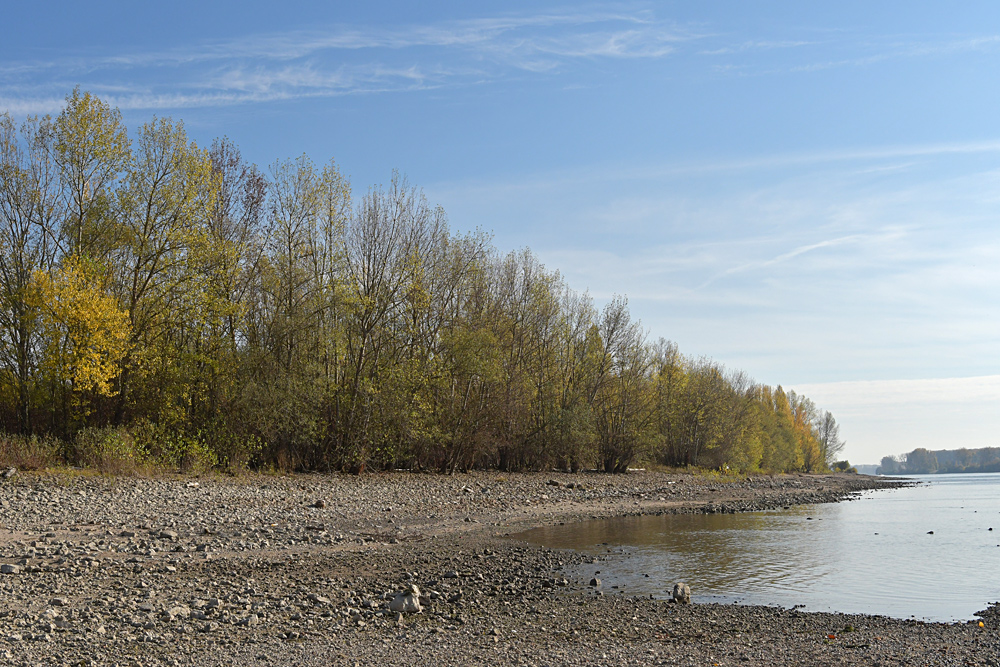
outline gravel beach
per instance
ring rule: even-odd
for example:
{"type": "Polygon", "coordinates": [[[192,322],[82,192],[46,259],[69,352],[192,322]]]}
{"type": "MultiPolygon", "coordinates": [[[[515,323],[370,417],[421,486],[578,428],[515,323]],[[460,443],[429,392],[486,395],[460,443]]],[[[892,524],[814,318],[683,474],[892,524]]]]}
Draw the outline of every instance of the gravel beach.
{"type": "Polygon", "coordinates": [[[538,525],[635,514],[744,511],[844,500],[859,491],[896,486],[906,482],[854,475],[790,475],[735,478],[636,471],[626,475],[473,473],[449,476],[410,473],[134,479],[101,477],[83,473],[20,473],[0,483],[0,665],[365,665],[369,664],[514,665],[772,665],[777,664],[1000,665],[1000,607],[992,606],[977,623],[938,624],[856,615],[808,613],[774,607],[704,604],[682,605],[618,594],[597,595],[586,581],[567,578],[574,565],[592,557],[519,543],[507,536],[538,525]],[[393,611],[406,603],[420,612],[393,611]]]}

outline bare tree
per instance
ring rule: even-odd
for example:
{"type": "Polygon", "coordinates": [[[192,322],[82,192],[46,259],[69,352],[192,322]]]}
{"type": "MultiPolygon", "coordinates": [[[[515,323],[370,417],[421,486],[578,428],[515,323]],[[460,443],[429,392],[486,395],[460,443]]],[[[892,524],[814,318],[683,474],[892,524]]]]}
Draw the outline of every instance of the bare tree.
{"type": "Polygon", "coordinates": [[[828,467],[831,467],[840,453],[844,448],[847,443],[839,438],[839,427],[831,412],[825,411],[815,424],[820,445],[822,457],[828,467]]]}

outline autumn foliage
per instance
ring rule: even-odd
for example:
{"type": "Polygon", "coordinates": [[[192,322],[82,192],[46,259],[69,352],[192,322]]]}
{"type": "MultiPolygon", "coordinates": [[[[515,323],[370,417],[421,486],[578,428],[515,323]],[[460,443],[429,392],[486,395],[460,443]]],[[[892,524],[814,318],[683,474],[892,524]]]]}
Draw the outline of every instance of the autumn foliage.
{"type": "Polygon", "coordinates": [[[387,187],[373,187],[356,199],[334,161],[320,167],[306,157],[276,162],[265,171],[244,161],[234,143],[220,138],[207,150],[189,141],[182,123],[156,118],[129,134],[117,110],[77,89],[57,117],[30,118],[18,127],[9,115],[0,115],[0,420],[8,450],[13,437],[36,443],[39,453],[102,468],[118,463],[354,470],[401,467],[449,471],[481,466],[511,470],[553,467],[623,471],[641,461],[741,470],[824,470],[841,446],[833,419],[802,396],[758,384],[707,359],[688,359],[666,340],[651,342],[620,296],[599,309],[526,250],[502,254],[482,232],[454,233],[442,212],[396,174],[387,187]]]}

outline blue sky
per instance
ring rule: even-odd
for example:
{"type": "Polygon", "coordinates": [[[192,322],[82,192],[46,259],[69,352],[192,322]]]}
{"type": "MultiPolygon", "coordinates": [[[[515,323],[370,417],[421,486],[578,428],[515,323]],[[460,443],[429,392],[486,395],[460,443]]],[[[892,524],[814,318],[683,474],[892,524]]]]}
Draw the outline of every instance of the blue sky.
{"type": "Polygon", "coordinates": [[[938,2],[740,2],[671,3],[312,3],[53,3],[44,14],[27,3],[8,3],[3,14],[9,29],[0,45],[0,107],[17,116],[55,112],[76,84],[119,106],[132,128],[156,115],[180,118],[201,145],[227,134],[259,165],[305,153],[322,163],[333,156],[359,192],[399,170],[446,209],[455,229],[485,228],[502,250],[528,246],[575,287],[601,300],[623,292],[653,337],[674,339],[687,355],[708,355],[763,382],[800,390],[837,416],[853,462],[870,462],[917,447],[1000,446],[1000,224],[1000,85],[1000,5],[967,1],[959,13],[938,2]]]}

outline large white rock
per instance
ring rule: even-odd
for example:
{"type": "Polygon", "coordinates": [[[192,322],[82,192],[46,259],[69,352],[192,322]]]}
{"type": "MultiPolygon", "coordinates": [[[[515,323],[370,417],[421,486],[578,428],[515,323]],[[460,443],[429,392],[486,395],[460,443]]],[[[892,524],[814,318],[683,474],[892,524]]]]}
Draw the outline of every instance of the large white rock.
{"type": "Polygon", "coordinates": [[[690,587],[685,583],[679,582],[674,585],[672,592],[672,597],[675,602],[682,603],[690,603],[690,587]]]}
{"type": "Polygon", "coordinates": [[[420,590],[414,585],[410,585],[407,590],[397,593],[390,602],[389,607],[391,612],[406,613],[416,613],[422,611],[420,600],[420,590]]]}

